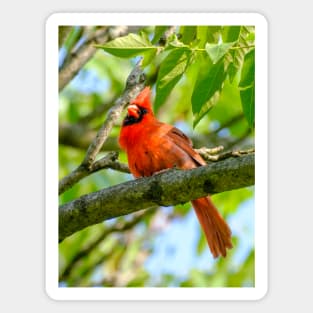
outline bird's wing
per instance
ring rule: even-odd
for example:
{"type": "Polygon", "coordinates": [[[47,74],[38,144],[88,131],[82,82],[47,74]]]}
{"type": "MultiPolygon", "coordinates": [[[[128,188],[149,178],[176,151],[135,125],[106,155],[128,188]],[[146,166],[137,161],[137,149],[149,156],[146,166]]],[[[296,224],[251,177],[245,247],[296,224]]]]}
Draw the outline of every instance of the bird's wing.
{"type": "Polygon", "coordinates": [[[192,147],[192,141],[180,130],[174,127],[172,128],[171,128],[167,134],[168,138],[170,138],[176,145],[190,156],[195,162],[197,166],[206,165],[206,163],[203,159],[192,147]]]}

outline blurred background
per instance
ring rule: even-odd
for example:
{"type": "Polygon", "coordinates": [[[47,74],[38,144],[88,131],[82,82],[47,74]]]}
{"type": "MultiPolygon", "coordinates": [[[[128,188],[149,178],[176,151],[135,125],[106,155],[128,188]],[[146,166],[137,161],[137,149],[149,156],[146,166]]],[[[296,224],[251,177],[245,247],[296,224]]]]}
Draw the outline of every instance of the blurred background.
{"type": "MultiPolygon", "coordinates": [[[[254,287],[254,186],[217,194],[212,196],[213,201],[228,222],[233,232],[233,247],[225,258],[213,259],[190,203],[173,207],[160,207],[109,220],[87,228],[72,235],[59,244],[59,278],[60,286],[69,287],[73,286],[98,287],[104,286],[127,287],[254,287]]],[[[82,161],[89,145],[104,121],[109,110],[124,90],[126,79],[138,59],[137,57],[124,59],[110,54],[100,49],[95,49],[92,55],[60,91],[59,98],[59,178],[61,179],[75,169],[82,161]]],[[[225,151],[250,148],[254,146],[254,132],[245,118],[238,86],[244,57],[243,49],[233,50],[233,60],[241,64],[233,76],[226,76],[219,94],[214,103],[198,121],[195,128],[195,115],[191,106],[192,93],[199,71],[202,56],[188,67],[169,95],[155,112],[159,120],[174,125],[183,131],[192,139],[195,148],[206,147],[210,148],[223,145],[225,151]]],[[[113,38],[143,31],[152,41],[156,34],[156,27],[65,26],[59,29],[59,69],[61,73],[90,42],[98,43],[96,36],[107,34],[113,38]]],[[[61,195],[59,199],[60,205],[86,194],[132,179],[130,174],[108,169],[93,174],[85,178],[61,195]]],[[[127,163],[126,154],[120,150],[117,142],[123,115],[118,124],[114,127],[99,156],[103,156],[109,151],[119,151],[119,162],[127,163]]],[[[148,84],[152,86],[153,93],[155,97],[157,79],[160,67],[167,55],[155,56],[144,69],[148,84]]],[[[219,40],[215,35],[225,33],[225,28],[216,26],[207,28],[208,37],[213,43],[219,40]]],[[[190,46],[196,41],[197,33],[187,38],[187,30],[177,26],[176,31],[190,46]]],[[[254,29],[241,27],[239,35],[251,40],[254,29]]]]}

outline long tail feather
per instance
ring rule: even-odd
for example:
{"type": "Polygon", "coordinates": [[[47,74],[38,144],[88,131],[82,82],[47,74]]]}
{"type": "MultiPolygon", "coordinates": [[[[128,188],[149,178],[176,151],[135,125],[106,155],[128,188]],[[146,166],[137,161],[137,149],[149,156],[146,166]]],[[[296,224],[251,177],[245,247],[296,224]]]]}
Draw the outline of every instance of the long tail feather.
{"type": "Polygon", "coordinates": [[[215,258],[221,255],[226,258],[226,248],[232,248],[231,237],[231,231],[229,227],[223,218],[217,210],[209,197],[205,197],[191,201],[194,208],[199,221],[205,234],[211,252],[215,258]]]}

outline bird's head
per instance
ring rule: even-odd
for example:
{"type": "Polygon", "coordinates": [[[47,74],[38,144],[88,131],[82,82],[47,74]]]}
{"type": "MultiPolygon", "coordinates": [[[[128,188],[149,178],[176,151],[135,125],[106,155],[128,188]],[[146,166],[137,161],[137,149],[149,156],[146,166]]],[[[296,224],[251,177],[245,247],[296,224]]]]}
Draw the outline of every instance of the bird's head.
{"type": "Polygon", "coordinates": [[[146,114],[153,115],[152,106],[150,98],[151,96],[151,92],[150,87],[145,87],[141,92],[135,99],[131,101],[127,108],[127,115],[124,121],[123,125],[128,125],[140,122],[146,114]]]}

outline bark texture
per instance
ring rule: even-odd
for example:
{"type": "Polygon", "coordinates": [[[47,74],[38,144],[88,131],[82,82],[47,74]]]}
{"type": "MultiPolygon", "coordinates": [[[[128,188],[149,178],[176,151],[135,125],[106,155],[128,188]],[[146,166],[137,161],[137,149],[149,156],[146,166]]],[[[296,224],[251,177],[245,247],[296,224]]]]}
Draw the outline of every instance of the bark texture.
{"type": "Polygon", "coordinates": [[[254,153],[236,157],[234,157],[194,169],[188,170],[183,170],[173,169],[151,176],[130,181],[95,192],[81,197],[59,207],[59,240],[61,241],[68,236],[88,226],[116,217],[128,214],[136,211],[153,207],[157,205],[168,206],[186,202],[208,195],[254,185],[255,176],[254,153]]]}

